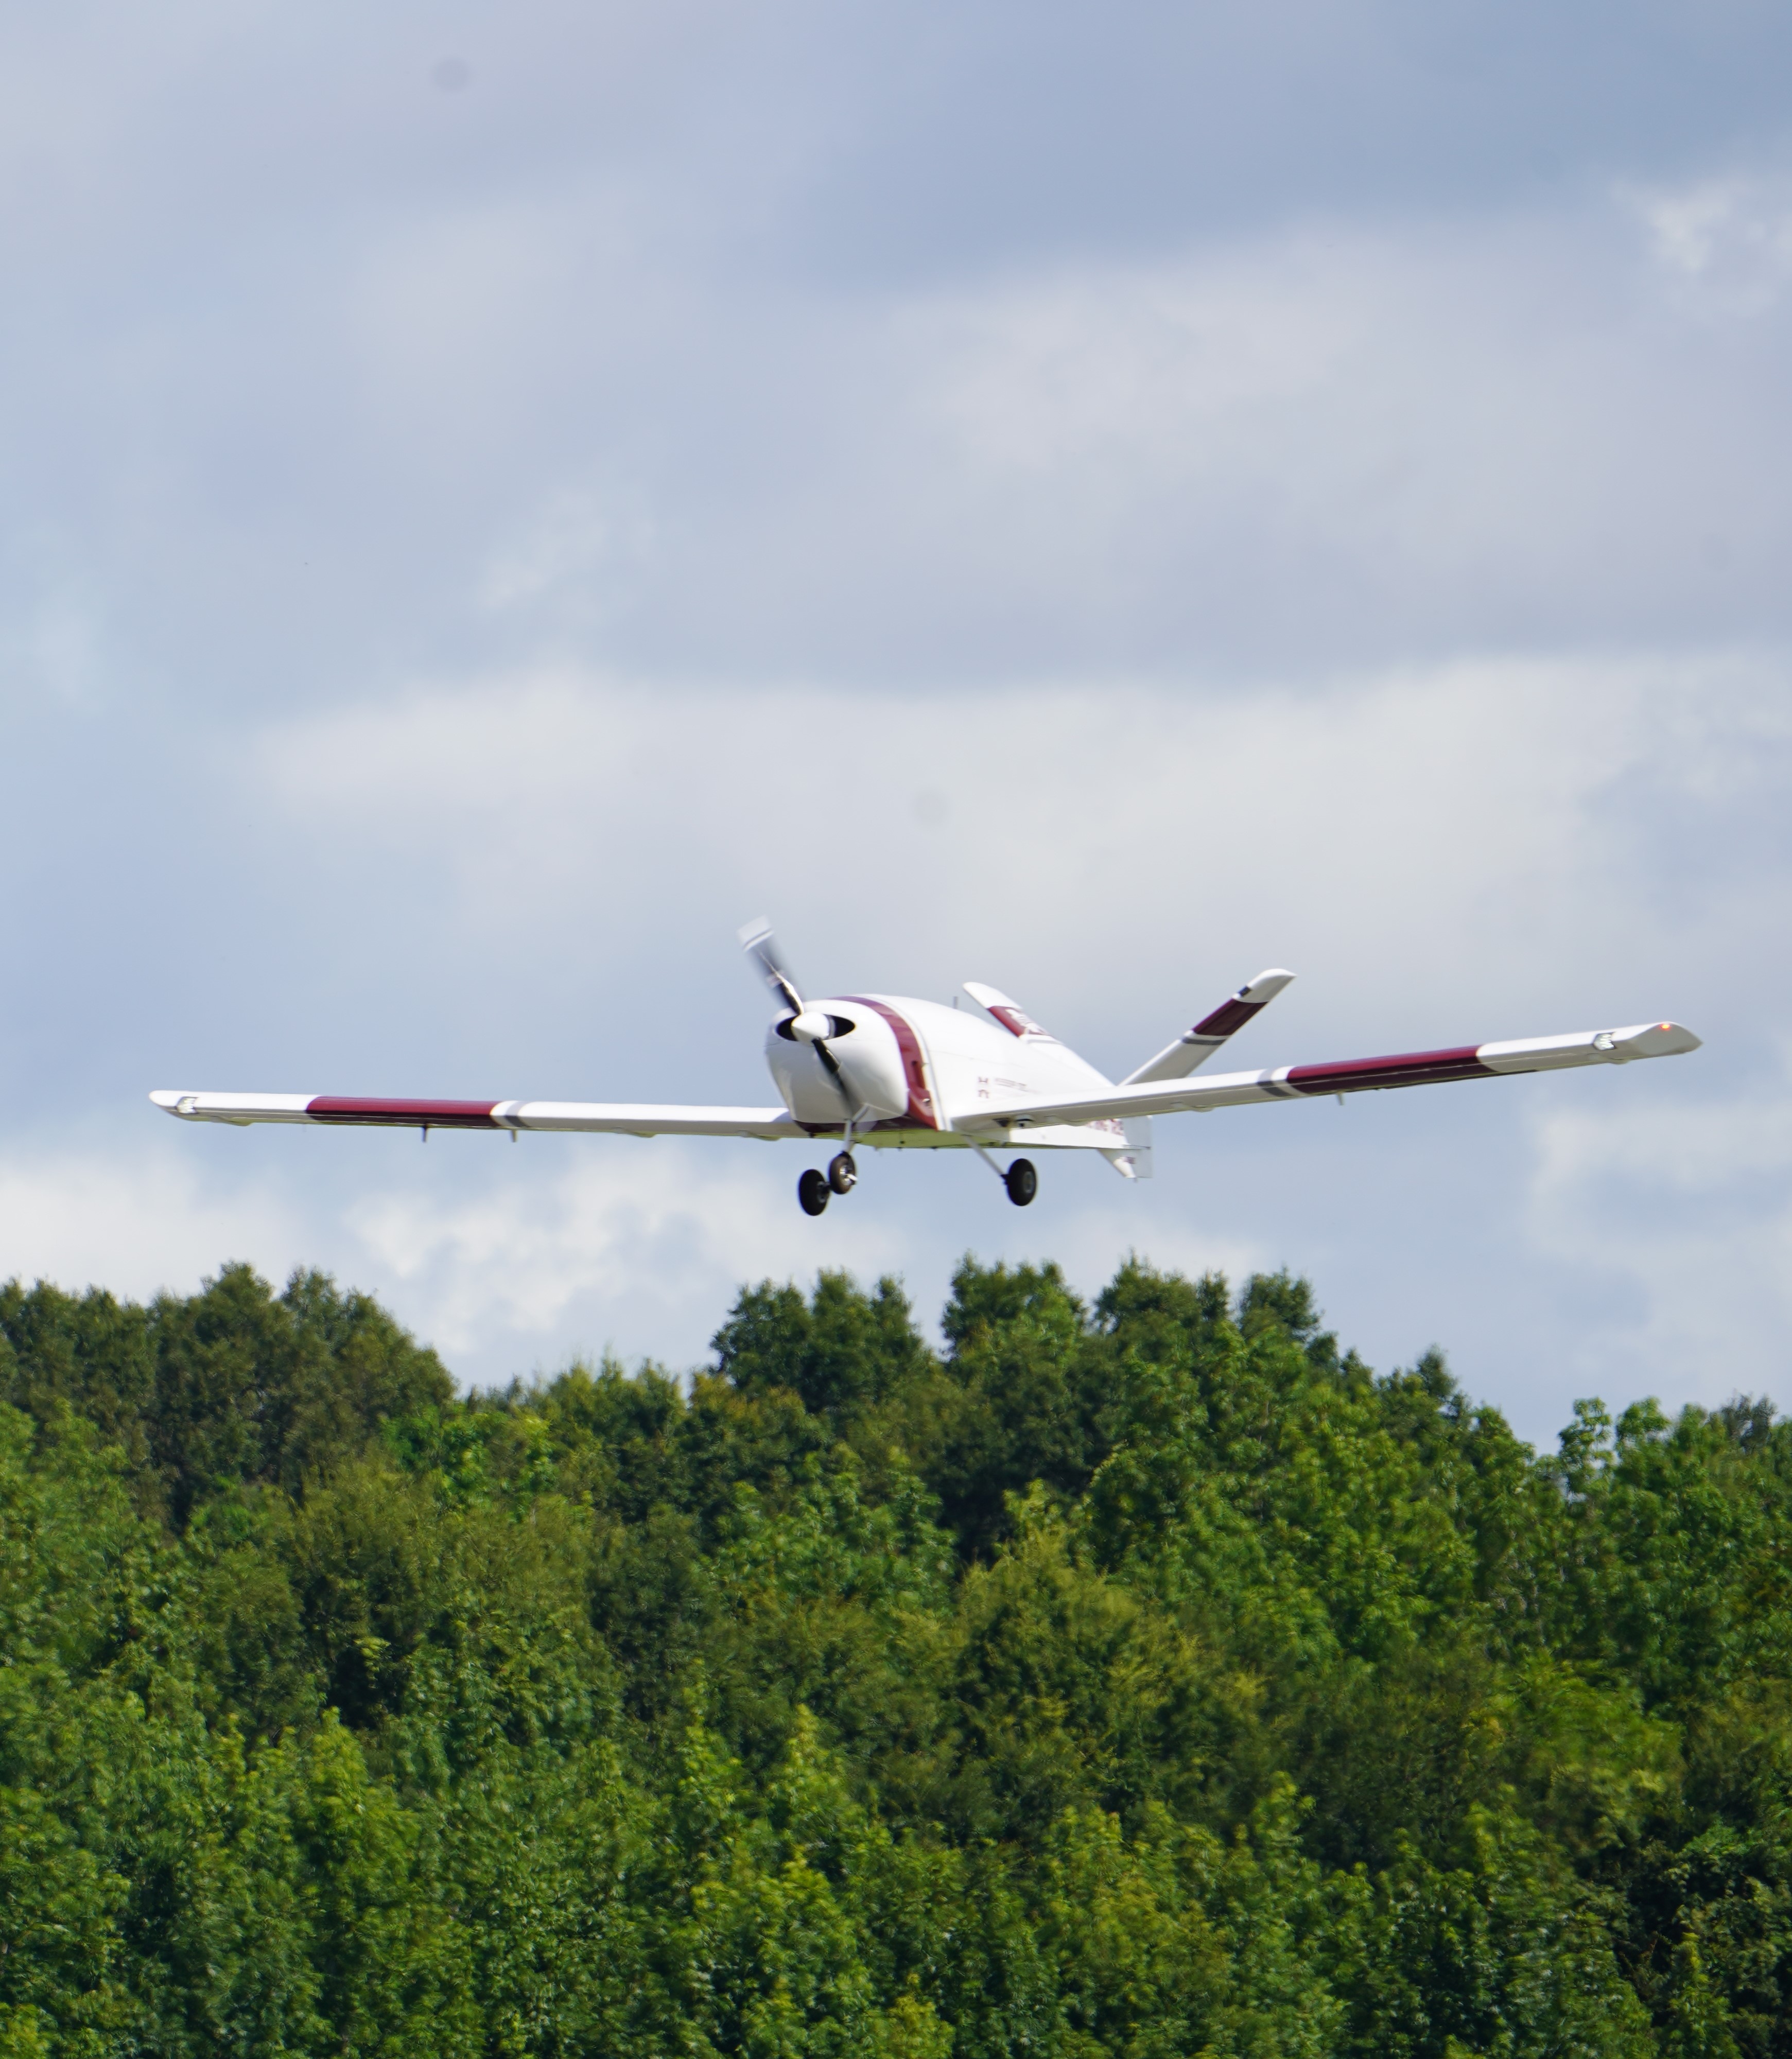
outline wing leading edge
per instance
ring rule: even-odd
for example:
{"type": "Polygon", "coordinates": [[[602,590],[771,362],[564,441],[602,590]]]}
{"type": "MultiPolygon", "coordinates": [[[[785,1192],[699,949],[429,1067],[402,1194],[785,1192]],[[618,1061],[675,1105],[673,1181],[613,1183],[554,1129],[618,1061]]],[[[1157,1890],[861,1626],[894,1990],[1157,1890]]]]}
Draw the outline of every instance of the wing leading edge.
{"type": "Polygon", "coordinates": [[[155,1105],[181,1120],[245,1125],[265,1122],[429,1129],[462,1129],[538,1132],[591,1132],[630,1134],[747,1137],[773,1141],[806,1136],[784,1109],[509,1101],[487,1101],[189,1092],[160,1089],[149,1096],[155,1105]]]}
{"type": "Polygon", "coordinates": [[[1011,1130],[1035,1124],[1078,1124],[1105,1119],[1187,1112],[1267,1101],[1298,1099],[1647,1058],[1687,1053],[1700,1047],[1701,1039],[1682,1026],[1665,1022],[1607,1030],[1218,1075],[1196,1081],[1125,1085],[1075,1101],[1042,1100],[978,1105],[965,1127],[990,1125],[1011,1130]]]}

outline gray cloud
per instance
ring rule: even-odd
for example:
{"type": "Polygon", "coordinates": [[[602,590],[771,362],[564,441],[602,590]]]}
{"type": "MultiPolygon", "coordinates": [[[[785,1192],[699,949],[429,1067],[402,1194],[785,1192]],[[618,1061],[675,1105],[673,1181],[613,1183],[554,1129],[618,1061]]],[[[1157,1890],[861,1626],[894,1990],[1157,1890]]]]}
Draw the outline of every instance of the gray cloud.
{"type": "Polygon", "coordinates": [[[416,665],[492,663],[555,649],[677,673],[966,679],[1116,663],[1225,673],[1522,644],[1782,634],[1786,491],[1762,452],[1785,434],[1783,223],[1770,88],[1782,29],[1770,12],[1474,10],[1126,8],[1102,15],[990,7],[838,15],[814,10],[390,10],[372,23],[189,8],[152,25],[96,7],[14,34],[1,229],[14,285],[6,333],[10,607],[26,675],[208,709],[375,691],[416,665]],[[432,82],[446,57],[467,67],[464,91],[432,82]]]}

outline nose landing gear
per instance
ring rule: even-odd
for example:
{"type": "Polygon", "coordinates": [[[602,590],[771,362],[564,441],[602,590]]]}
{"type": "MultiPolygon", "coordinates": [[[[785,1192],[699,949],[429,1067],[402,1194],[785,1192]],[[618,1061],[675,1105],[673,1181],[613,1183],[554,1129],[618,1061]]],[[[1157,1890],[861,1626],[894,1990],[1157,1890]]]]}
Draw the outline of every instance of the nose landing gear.
{"type": "Polygon", "coordinates": [[[830,1160],[825,1174],[812,1169],[803,1173],[798,1181],[798,1200],[805,1212],[813,1217],[822,1213],[831,1195],[846,1196],[858,1183],[858,1171],[853,1149],[856,1129],[866,1110],[861,1109],[844,1124],[842,1149],[830,1160]]]}
{"type": "Polygon", "coordinates": [[[817,1217],[823,1213],[833,1195],[846,1196],[856,1185],[858,1177],[855,1161],[850,1150],[844,1150],[834,1155],[825,1174],[813,1168],[804,1170],[798,1181],[798,1195],[800,1205],[806,1214],[817,1217]]]}

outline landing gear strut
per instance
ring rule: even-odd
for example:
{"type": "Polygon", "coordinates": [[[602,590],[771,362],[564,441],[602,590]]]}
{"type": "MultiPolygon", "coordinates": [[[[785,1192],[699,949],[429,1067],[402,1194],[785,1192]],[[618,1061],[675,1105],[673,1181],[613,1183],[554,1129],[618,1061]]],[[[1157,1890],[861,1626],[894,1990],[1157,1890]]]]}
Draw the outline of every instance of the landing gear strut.
{"type": "Polygon", "coordinates": [[[1017,1158],[1011,1164],[1003,1178],[1009,1198],[1014,1205],[1022,1207],[1029,1205],[1036,1196],[1038,1183],[1037,1170],[1030,1161],[1024,1158],[1017,1158]]]}
{"type": "Polygon", "coordinates": [[[798,1182],[798,1197],[802,1210],[810,1217],[819,1217],[827,1207],[830,1195],[827,1179],[818,1170],[811,1167],[802,1173],[798,1182]]]}
{"type": "Polygon", "coordinates": [[[850,1150],[843,1150],[834,1157],[829,1165],[826,1175],[827,1184],[834,1193],[843,1196],[850,1192],[856,1184],[858,1177],[855,1161],[850,1150]]]}

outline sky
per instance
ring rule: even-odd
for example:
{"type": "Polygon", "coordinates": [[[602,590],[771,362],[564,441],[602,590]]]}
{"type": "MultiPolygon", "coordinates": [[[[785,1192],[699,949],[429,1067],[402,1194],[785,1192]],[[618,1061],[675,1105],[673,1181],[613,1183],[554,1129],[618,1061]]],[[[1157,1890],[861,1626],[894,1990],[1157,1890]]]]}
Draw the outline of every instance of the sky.
{"type": "Polygon", "coordinates": [[[322,5],[77,0],[0,13],[0,1276],[183,1293],[235,1258],[279,1280],[313,1264],[376,1292],[472,1385],[552,1372],[577,1354],[695,1366],[742,1282],[895,1272],[931,1325],[958,1259],[1055,1260],[1092,1296],[1129,1251],[1166,1268],[1301,1271],[1341,1338],[1384,1370],[1440,1344],[1467,1391],[1549,1440],[1582,1396],[1714,1405],[1739,1390],[1792,1406],[1792,16],[1754,0],[1583,6],[1037,0],[322,5]],[[219,1129],[169,1123],[145,1098],[153,1088],[765,1103],[765,1000],[735,933],[763,913],[812,990],[950,994],[986,981],[1117,1077],[1264,966],[1300,975],[1226,1062],[1271,1065],[1675,1018],[1705,1047],[1662,1064],[1160,1120],[1152,1182],[1050,1157],[1025,1213],[970,1155],[884,1154],[818,1222],[796,1209],[797,1149],[743,1142],[219,1129]]]}

